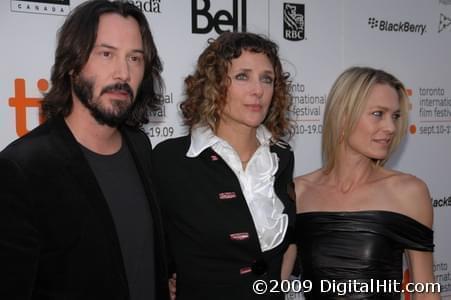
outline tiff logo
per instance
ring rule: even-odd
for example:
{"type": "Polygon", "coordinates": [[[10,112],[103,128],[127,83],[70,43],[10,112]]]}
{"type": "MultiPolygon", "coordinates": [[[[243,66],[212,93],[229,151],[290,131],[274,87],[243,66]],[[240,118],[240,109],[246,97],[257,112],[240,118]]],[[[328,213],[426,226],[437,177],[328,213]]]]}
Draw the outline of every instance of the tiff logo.
{"type": "MultiPolygon", "coordinates": [[[[41,123],[45,120],[41,113],[41,98],[27,97],[26,94],[25,80],[21,78],[17,78],[14,82],[14,97],[10,97],[8,102],[9,106],[15,108],[16,132],[19,137],[25,135],[29,131],[27,128],[27,108],[37,108],[39,115],[39,122],[41,123]]],[[[49,86],[48,81],[44,79],[37,80],[37,86],[40,92],[46,92],[49,86]]]]}
{"type": "MultiPolygon", "coordinates": [[[[232,31],[236,32],[239,31],[239,0],[232,0],[233,2],[232,12],[225,10],[219,10],[215,13],[210,12],[211,5],[210,0],[192,0],[192,33],[201,34],[209,33],[213,28],[219,34],[228,31],[232,31]],[[199,6],[199,2],[204,4],[203,6],[199,6]],[[200,20],[204,24],[202,27],[200,20]]],[[[247,16],[246,7],[246,0],[241,0],[241,31],[246,32],[246,14],[247,16]]],[[[221,4],[225,1],[222,0],[221,4]]]]}
{"type": "Polygon", "coordinates": [[[288,3],[284,3],[283,10],[283,30],[284,38],[291,41],[299,41],[305,39],[305,4],[288,3]]]}

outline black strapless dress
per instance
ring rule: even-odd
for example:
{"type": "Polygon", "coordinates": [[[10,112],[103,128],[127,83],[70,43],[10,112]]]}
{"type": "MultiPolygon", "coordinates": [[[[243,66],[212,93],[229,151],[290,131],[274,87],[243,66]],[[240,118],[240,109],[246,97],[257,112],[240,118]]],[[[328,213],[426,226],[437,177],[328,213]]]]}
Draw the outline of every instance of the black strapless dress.
{"type": "Polygon", "coordinates": [[[401,294],[395,291],[395,285],[400,291],[402,278],[402,255],[405,249],[410,249],[422,251],[433,251],[433,231],[427,227],[411,218],[401,214],[387,211],[357,211],[353,212],[310,212],[298,214],[297,218],[296,231],[302,280],[309,280],[314,284],[311,293],[303,293],[306,299],[325,299],[329,300],[338,299],[382,299],[387,300],[400,299],[401,294]],[[380,284],[385,283],[386,289],[380,284]],[[379,287],[379,293],[376,288],[379,287]]]}

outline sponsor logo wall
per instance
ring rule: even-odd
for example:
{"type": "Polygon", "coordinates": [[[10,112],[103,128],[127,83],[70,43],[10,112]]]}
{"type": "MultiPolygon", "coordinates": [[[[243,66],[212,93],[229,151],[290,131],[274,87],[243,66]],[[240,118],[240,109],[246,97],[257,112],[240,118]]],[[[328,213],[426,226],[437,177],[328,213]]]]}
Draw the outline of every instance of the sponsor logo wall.
{"type": "MultiPolygon", "coordinates": [[[[166,91],[161,100],[161,109],[153,114],[146,130],[154,145],[165,139],[188,133],[182,125],[178,104],[183,98],[183,78],[192,71],[198,56],[209,39],[225,31],[251,31],[268,35],[279,44],[284,67],[291,75],[290,90],[292,94],[291,114],[296,123],[290,143],[294,148],[296,159],[295,176],[314,170],[320,166],[320,142],[324,109],[328,91],[336,77],[346,68],[353,65],[367,65],[385,69],[399,77],[408,86],[411,105],[409,131],[406,139],[389,163],[391,167],[416,175],[426,181],[430,189],[435,215],[435,228],[436,250],[434,254],[434,269],[436,280],[442,284],[442,297],[451,299],[451,243],[445,229],[450,226],[451,202],[451,62],[449,53],[451,48],[451,0],[351,0],[347,1],[309,0],[186,0],[182,1],[162,0],[128,0],[143,11],[149,20],[163,62],[166,91]]],[[[0,53],[0,149],[43,122],[39,117],[39,109],[42,93],[48,90],[50,70],[53,62],[56,32],[70,10],[84,0],[47,0],[40,1],[0,0],[0,35],[2,42],[0,53]]],[[[298,295],[291,295],[292,299],[298,299],[298,295]]]]}
{"type": "Polygon", "coordinates": [[[34,0],[11,0],[11,11],[17,12],[28,13],[40,14],[59,15],[67,15],[70,10],[70,0],[38,0],[40,1],[34,0]]]}

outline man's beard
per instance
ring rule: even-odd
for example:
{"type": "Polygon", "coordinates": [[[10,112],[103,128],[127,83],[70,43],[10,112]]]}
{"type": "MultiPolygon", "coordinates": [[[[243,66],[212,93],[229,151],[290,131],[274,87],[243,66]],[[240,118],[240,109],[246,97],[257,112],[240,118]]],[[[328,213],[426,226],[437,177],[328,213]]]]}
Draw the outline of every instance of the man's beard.
{"type": "Polygon", "coordinates": [[[93,99],[94,87],[94,81],[86,79],[82,75],[78,75],[73,81],[73,89],[75,94],[83,105],[89,110],[91,114],[98,123],[102,125],[107,125],[111,127],[117,127],[125,122],[128,118],[131,112],[132,102],[134,98],[132,88],[126,83],[119,83],[113,84],[103,87],[99,95],[96,99],[93,99]],[[107,104],[101,105],[100,96],[107,92],[111,92],[112,91],[127,92],[130,99],[129,101],[123,100],[111,100],[111,108],[106,107],[107,104]]]}

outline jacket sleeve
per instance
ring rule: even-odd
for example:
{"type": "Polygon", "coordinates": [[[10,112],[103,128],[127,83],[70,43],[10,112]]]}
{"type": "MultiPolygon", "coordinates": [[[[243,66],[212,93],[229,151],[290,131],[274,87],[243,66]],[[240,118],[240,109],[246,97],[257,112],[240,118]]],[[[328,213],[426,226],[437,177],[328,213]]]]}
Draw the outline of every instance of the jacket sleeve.
{"type": "Polygon", "coordinates": [[[294,155],[293,151],[289,151],[289,161],[287,171],[287,176],[286,189],[288,196],[289,200],[286,208],[286,212],[289,217],[289,224],[287,230],[286,237],[287,241],[291,244],[295,244],[295,226],[296,212],[295,201],[296,197],[295,194],[293,178],[294,166],[294,155]]]}
{"type": "Polygon", "coordinates": [[[168,153],[167,149],[164,149],[164,143],[160,143],[153,151],[152,158],[152,165],[154,169],[153,175],[154,183],[155,183],[156,197],[161,209],[162,214],[162,218],[165,235],[166,251],[166,257],[168,264],[168,273],[169,277],[172,277],[172,273],[176,273],[176,268],[171,249],[172,249],[167,233],[168,219],[166,207],[167,203],[166,196],[167,198],[167,193],[164,191],[168,189],[167,185],[170,180],[167,175],[168,170],[173,173],[173,168],[168,165],[167,157],[168,153]]]}
{"type": "Polygon", "coordinates": [[[31,299],[32,293],[37,271],[39,252],[38,232],[34,224],[33,219],[32,200],[30,196],[33,192],[28,190],[26,177],[18,164],[10,160],[4,158],[0,158],[0,299],[31,299]]]}

